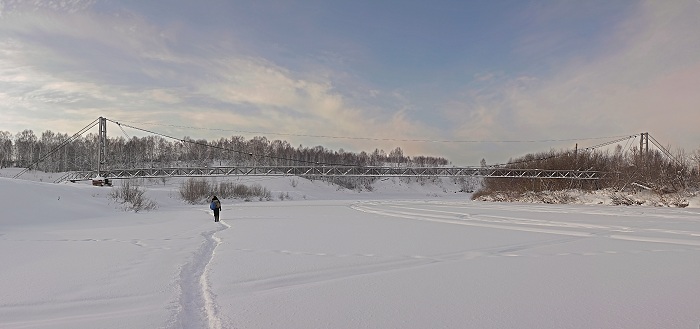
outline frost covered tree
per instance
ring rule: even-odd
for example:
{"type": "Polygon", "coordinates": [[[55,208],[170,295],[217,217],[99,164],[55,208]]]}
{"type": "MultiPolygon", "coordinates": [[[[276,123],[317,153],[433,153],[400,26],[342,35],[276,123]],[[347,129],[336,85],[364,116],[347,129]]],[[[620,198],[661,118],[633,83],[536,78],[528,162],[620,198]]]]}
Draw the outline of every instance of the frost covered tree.
{"type": "Polygon", "coordinates": [[[12,163],[12,153],[13,149],[12,136],[10,132],[4,131],[0,131],[0,168],[9,167],[12,163]]]}
{"type": "Polygon", "coordinates": [[[397,166],[401,166],[402,162],[405,166],[406,162],[407,161],[402,161],[404,160],[404,156],[403,151],[400,147],[397,147],[389,153],[389,161],[392,163],[396,164],[397,166]]]}
{"type": "Polygon", "coordinates": [[[32,130],[25,130],[15,135],[15,144],[17,159],[17,163],[19,167],[29,167],[38,157],[38,153],[36,149],[37,138],[32,130]]]}

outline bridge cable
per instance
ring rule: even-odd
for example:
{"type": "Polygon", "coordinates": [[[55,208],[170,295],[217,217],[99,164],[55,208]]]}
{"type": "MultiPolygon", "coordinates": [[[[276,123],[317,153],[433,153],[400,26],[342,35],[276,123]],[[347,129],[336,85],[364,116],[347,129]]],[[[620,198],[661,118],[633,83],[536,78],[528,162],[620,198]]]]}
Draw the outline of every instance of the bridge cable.
{"type": "Polygon", "coordinates": [[[536,140],[442,140],[420,139],[405,139],[383,138],[363,137],[341,136],[320,135],[281,133],[261,132],[214,128],[195,127],[180,125],[164,124],[149,122],[140,124],[154,125],[177,128],[181,128],[201,130],[220,131],[242,133],[250,134],[269,135],[304,137],[339,139],[361,140],[382,141],[416,142],[437,143],[534,143],[557,142],[564,142],[590,140],[595,140],[624,137],[627,138],[627,136],[618,135],[616,136],[598,137],[584,138],[562,139],[536,140]]]}
{"type": "Polygon", "coordinates": [[[246,152],[208,144],[186,139],[178,138],[168,135],[122,123],[108,119],[106,120],[114,123],[121,127],[122,126],[145,132],[152,134],[186,143],[212,148],[228,151],[252,157],[265,158],[290,161],[315,165],[341,166],[352,167],[363,167],[358,165],[352,165],[337,163],[333,163],[313,161],[280,157],[269,155],[257,155],[251,152],[246,152]]]}
{"type": "Polygon", "coordinates": [[[615,140],[608,142],[603,143],[586,148],[583,150],[593,150],[616,143],[620,142],[624,140],[627,140],[638,137],[635,135],[631,135],[633,136],[629,136],[615,140]]]}
{"type": "MultiPolygon", "coordinates": [[[[498,167],[517,164],[527,163],[532,162],[543,161],[564,156],[568,152],[562,152],[564,153],[552,155],[547,157],[532,159],[518,161],[510,162],[503,164],[490,165],[487,167],[498,167]]],[[[583,150],[593,150],[616,143],[626,140],[630,141],[629,140],[636,137],[636,135],[631,135],[633,136],[628,136],[611,141],[599,144],[582,149],[583,150]]]]}
{"type": "Polygon", "coordinates": [[[131,138],[122,127],[122,126],[118,124],[118,126],[122,132],[127,138],[127,141],[131,139],[131,138]]]}
{"type": "Polygon", "coordinates": [[[661,145],[653,136],[649,135],[649,137],[654,145],[661,150],[662,153],[672,160],[677,163],[677,164],[682,166],[682,164],[677,158],[672,155],[670,151],[661,145]]]}
{"type": "MultiPolygon", "coordinates": [[[[358,165],[352,165],[337,163],[332,163],[312,161],[297,159],[286,158],[268,155],[255,155],[254,153],[241,151],[212,145],[185,139],[175,137],[153,131],[146,129],[140,128],[108,119],[107,120],[116,124],[121,127],[122,125],[126,127],[138,130],[152,134],[183,142],[201,146],[229,151],[253,157],[257,157],[305,163],[316,165],[342,166],[353,167],[363,167],[358,165]]],[[[529,162],[541,161],[563,156],[563,154],[542,158],[512,162],[486,166],[489,167],[498,167],[529,162]]],[[[632,138],[636,138],[636,135],[627,135],[622,138],[585,148],[584,150],[592,150],[632,138]]],[[[175,127],[185,127],[187,126],[173,126],[175,127]]],[[[599,138],[589,138],[592,139],[601,139],[599,138]]],[[[509,141],[500,141],[504,143],[509,141]]],[[[172,126],[174,125],[163,125],[166,126],[172,126]]]]}
{"type": "Polygon", "coordinates": [[[93,128],[97,124],[99,119],[95,119],[95,120],[80,130],[71,137],[63,141],[58,145],[52,149],[43,156],[23,170],[16,174],[13,178],[14,179],[18,178],[25,173],[30,170],[34,166],[42,162],[47,158],[76,139],[84,133],[89,130],[93,128]]]}
{"type": "Polygon", "coordinates": [[[629,152],[629,151],[632,147],[634,144],[634,140],[635,142],[637,137],[636,134],[634,139],[628,139],[626,144],[624,148],[622,149],[623,151],[623,153],[629,152]]]}

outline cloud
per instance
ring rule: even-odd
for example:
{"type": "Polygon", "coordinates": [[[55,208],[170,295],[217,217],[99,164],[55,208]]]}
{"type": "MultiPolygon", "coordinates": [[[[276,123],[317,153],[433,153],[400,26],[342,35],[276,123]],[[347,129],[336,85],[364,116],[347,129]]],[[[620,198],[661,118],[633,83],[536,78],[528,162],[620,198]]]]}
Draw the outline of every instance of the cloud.
{"type": "MultiPolygon", "coordinates": [[[[368,137],[377,138],[401,138],[415,131],[428,130],[419,122],[409,118],[405,111],[396,112],[372,105],[372,101],[382,97],[392,99],[396,97],[361,85],[355,89],[339,88],[338,81],[345,73],[318,66],[306,67],[304,71],[294,71],[259,55],[250,55],[236,43],[222,42],[204,45],[199,35],[182,36],[139,15],[128,13],[106,15],[87,10],[66,12],[31,10],[4,16],[0,22],[0,42],[4,45],[0,59],[0,90],[0,99],[5,100],[2,112],[2,121],[14,123],[8,129],[19,131],[24,128],[72,132],[99,116],[130,123],[147,122],[247,131],[264,131],[283,134],[368,137]]],[[[335,147],[357,150],[396,147],[396,142],[377,143],[371,141],[334,139],[335,147]]],[[[221,131],[180,131],[175,136],[200,134],[194,138],[219,138],[221,131]]],[[[327,144],[324,140],[300,137],[291,142],[309,144],[327,144]]]]}
{"type": "MultiPolygon", "coordinates": [[[[476,164],[483,157],[494,163],[529,152],[570,146],[566,144],[468,143],[463,141],[541,140],[620,135],[648,130],[665,142],[700,139],[692,122],[699,122],[695,87],[700,84],[700,46],[692,32],[700,30],[696,18],[700,5],[693,2],[641,2],[602,34],[584,30],[585,37],[568,39],[566,34],[549,35],[545,28],[524,29],[511,49],[517,63],[534,63],[532,68],[517,69],[504,65],[468,72],[469,81],[456,93],[449,94],[455,87],[439,79],[411,84],[392,83],[392,88],[373,83],[350,71],[343,54],[314,49],[289,61],[278,56],[286,51],[277,49],[271,55],[253,41],[236,39],[243,33],[228,32],[224,25],[196,26],[176,23],[125,10],[107,13],[93,9],[92,2],[75,2],[75,10],[45,7],[19,10],[12,1],[4,1],[0,9],[0,120],[4,130],[45,129],[71,133],[100,115],[131,123],[148,122],[239,131],[257,131],[293,135],[288,141],[357,151],[401,147],[406,154],[442,155],[460,164],[476,164]],[[365,137],[384,140],[309,138],[300,135],[365,137]],[[450,143],[408,142],[412,139],[454,141],[450,143]],[[577,40],[586,40],[585,47],[576,47],[577,40]],[[331,59],[313,61],[322,53],[331,59]]],[[[537,21],[555,20],[561,23],[578,10],[559,4],[545,11],[529,10],[537,21]]],[[[219,138],[222,131],[171,131],[167,133],[198,138],[219,138]]],[[[375,59],[364,58],[351,66],[359,70],[368,62],[378,65],[375,59]]]]}
{"type": "MultiPolygon", "coordinates": [[[[197,92],[221,103],[230,104],[229,108],[240,106],[250,109],[252,113],[243,120],[234,111],[224,110],[217,111],[217,115],[230,118],[231,123],[236,122],[239,127],[243,121],[247,129],[262,130],[275,132],[337,136],[370,136],[374,138],[388,138],[405,135],[407,131],[423,130],[420,124],[410,120],[401,112],[390,114],[375,112],[353,105],[353,99],[335,90],[333,83],[323,75],[314,75],[315,80],[299,78],[291,71],[259,58],[228,58],[212,62],[217,66],[212,71],[218,72],[215,77],[197,84],[199,88],[197,92]]],[[[356,147],[369,146],[368,142],[354,141],[345,145],[355,144],[356,147]]],[[[377,93],[370,93],[368,97],[375,97],[377,93]]]]}
{"type": "Polygon", "coordinates": [[[10,15],[16,13],[21,13],[27,11],[31,11],[50,10],[54,12],[69,13],[74,13],[85,10],[93,6],[95,2],[94,0],[72,0],[50,1],[34,1],[12,0],[2,0],[0,3],[0,17],[10,15]]]}
{"type": "MultiPolygon", "coordinates": [[[[455,135],[482,139],[535,139],[593,137],[630,134],[648,131],[665,142],[691,149],[698,146],[700,114],[697,107],[700,102],[700,94],[696,91],[700,83],[700,39],[691,36],[700,29],[700,4],[695,2],[664,2],[648,1],[642,3],[613,29],[609,36],[600,43],[599,48],[580,57],[576,56],[557,64],[550,74],[531,77],[513,76],[496,81],[487,73],[475,77],[476,82],[490,82],[480,88],[470,85],[463,92],[462,97],[455,99],[444,113],[460,123],[455,125],[455,135]]],[[[513,156],[536,150],[525,150],[529,145],[515,145],[509,149],[513,156]]],[[[501,159],[509,157],[502,153],[501,159]]]]}

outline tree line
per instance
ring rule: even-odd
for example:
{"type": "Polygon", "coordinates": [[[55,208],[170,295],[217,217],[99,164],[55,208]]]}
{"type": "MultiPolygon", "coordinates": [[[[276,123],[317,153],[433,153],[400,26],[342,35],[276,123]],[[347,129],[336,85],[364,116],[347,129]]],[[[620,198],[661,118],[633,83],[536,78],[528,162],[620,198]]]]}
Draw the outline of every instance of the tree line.
{"type": "MultiPolygon", "coordinates": [[[[195,139],[186,136],[181,140],[172,140],[158,136],[134,137],[129,138],[108,136],[106,162],[109,167],[124,169],[129,168],[228,165],[331,165],[376,166],[390,165],[401,166],[420,166],[427,167],[449,165],[449,161],[443,157],[423,156],[406,156],[399,146],[387,153],[383,150],[377,149],[369,153],[363,151],[359,153],[328,149],[322,146],[308,147],[301,145],[295,147],[285,140],[269,140],[265,137],[255,137],[249,140],[239,135],[215,140],[195,139]]],[[[99,140],[98,135],[93,133],[80,136],[64,146],[57,148],[72,136],[65,134],[57,133],[47,130],[38,136],[31,130],[25,130],[15,135],[5,131],[0,131],[0,167],[27,167],[48,172],[59,172],[96,169],[99,140]],[[46,159],[38,163],[44,156],[46,159]]]]}

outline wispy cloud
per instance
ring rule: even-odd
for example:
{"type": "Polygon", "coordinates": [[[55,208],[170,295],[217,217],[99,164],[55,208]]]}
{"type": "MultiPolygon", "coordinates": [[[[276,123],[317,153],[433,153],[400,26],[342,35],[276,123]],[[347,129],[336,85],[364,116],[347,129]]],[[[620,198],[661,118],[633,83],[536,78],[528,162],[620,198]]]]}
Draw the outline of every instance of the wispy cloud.
{"type": "MultiPolygon", "coordinates": [[[[376,107],[357,106],[364,100],[355,100],[362,93],[351,90],[339,91],[332,77],[334,73],[326,68],[313,67],[314,71],[292,71],[263,57],[239,54],[237,46],[225,43],[206,46],[184,47],[193,40],[176,38],[172,30],[151,24],[138,15],[109,15],[77,10],[70,13],[39,9],[12,15],[6,14],[0,22],[0,36],[5,44],[12,43],[13,47],[5,47],[0,63],[3,78],[0,83],[5,91],[0,97],[13,105],[2,111],[3,121],[16,123],[17,129],[42,127],[62,131],[76,130],[77,125],[70,126],[65,116],[87,122],[100,115],[131,122],[158,121],[171,124],[256,131],[337,136],[341,135],[383,138],[400,137],[406,131],[421,130],[420,123],[412,121],[401,113],[378,111],[376,107]]],[[[355,140],[344,147],[368,148],[378,145],[355,140]]],[[[303,143],[324,143],[300,138],[303,143]]],[[[366,98],[376,98],[378,94],[368,94],[366,98]]]]}

